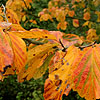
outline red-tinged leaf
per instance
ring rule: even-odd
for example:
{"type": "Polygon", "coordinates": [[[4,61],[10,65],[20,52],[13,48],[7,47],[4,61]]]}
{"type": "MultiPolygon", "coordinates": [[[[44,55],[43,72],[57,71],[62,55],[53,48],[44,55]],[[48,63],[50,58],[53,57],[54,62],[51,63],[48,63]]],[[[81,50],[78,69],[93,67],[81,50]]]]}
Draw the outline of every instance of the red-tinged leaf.
{"type": "Polygon", "coordinates": [[[81,45],[83,43],[82,39],[78,36],[74,34],[65,34],[64,37],[63,43],[65,46],[69,46],[77,44],[81,45]]]}
{"type": "Polygon", "coordinates": [[[73,62],[77,56],[80,51],[79,49],[73,46],[71,46],[67,49],[67,53],[65,53],[65,56],[59,60],[58,61],[54,66],[54,68],[55,68],[53,72],[49,74],[49,78],[47,80],[45,84],[44,95],[45,100],[53,100],[51,99],[56,100],[61,100],[62,95],[64,94],[68,95],[68,94],[71,89],[73,84],[72,83],[71,76],[72,72],[71,68],[72,70],[72,66],[73,62]]]}
{"type": "Polygon", "coordinates": [[[11,47],[10,46],[7,36],[2,30],[0,27],[0,72],[3,72],[5,67],[12,64],[13,62],[13,52],[11,47]]]}
{"type": "Polygon", "coordinates": [[[77,19],[73,19],[73,26],[75,27],[79,27],[79,20],[77,19]]]}
{"type": "Polygon", "coordinates": [[[89,20],[91,17],[90,18],[90,13],[89,12],[85,12],[84,15],[83,19],[85,20],[89,20]]]}
{"type": "MultiPolygon", "coordinates": [[[[82,39],[78,36],[74,34],[65,34],[64,36],[64,33],[59,31],[49,31],[49,34],[51,34],[55,36],[56,38],[56,40],[49,40],[50,42],[55,43],[60,43],[61,44],[59,40],[61,40],[62,44],[66,47],[68,47],[74,44],[82,44],[83,43],[82,39]]],[[[62,48],[60,45],[59,48],[62,48]]]]}
{"type": "Polygon", "coordinates": [[[11,46],[13,50],[14,56],[13,66],[15,67],[16,71],[16,73],[19,73],[21,69],[25,66],[27,58],[26,46],[24,41],[20,38],[10,32],[7,32],[10,38],[11,42],[11,46]]]}
{"type": "Polygon", "coordinates": [[[73,67],[72,71],[73,70],[72,78],[70,79],[72,79],[74,84],[73,89],[78,92],[81,97],[85,97],[86,100],[93,100],[100,99],[100,44],[96,44],[95,46],[91,47],[84,48],[83,51],[82,50],[74,61],[72,67],[73,67]]]}

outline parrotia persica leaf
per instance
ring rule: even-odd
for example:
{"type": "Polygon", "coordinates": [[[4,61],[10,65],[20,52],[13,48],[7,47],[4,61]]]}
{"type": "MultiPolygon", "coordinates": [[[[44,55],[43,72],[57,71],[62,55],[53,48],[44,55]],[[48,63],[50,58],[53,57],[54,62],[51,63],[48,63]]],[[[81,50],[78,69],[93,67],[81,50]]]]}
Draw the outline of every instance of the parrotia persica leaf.
{"type": "Polygon", "coordinates": [[[15,66],[16,72],[17,73],[19,73],[21,69],[25,66],[27,58],[26,45],[24,41],[22,39],[10,32],[7,32],[10,38],[11,42],[11,47],[13,50],[14,57],[13,64],[14,68],[15,66]]]}
{"type": "Polygon", "coordinates": [[[9,43],[7,36],[7,34],[5,34],[2,30],[2,28],[0,28],[0,72],[3,72],[5,67],[11,65],[13,62],[13,57],[14,59],[13,55],[13,51],[9,43]]]}
{"type": "Polygon", "coordinates": [[[73,80],[74,86],[73,85],[73,90],[77,91],[81,97],[85,97],[86,100],[93,100],[100,99],[100,44],[96,44],[95,46],[91,47],[84,48],[83,51],[81,51],[74,61],[72,67],[72,69],[73,71],[71,80],[73,80]]]}
{"type": "Polygon", "coordinates": [[[50,34],[49,35],[49,31],[41,29],[37,29],[36,27],[36,29],[32,29],[29,31],[28,31],[24,29],[19,25],[18,26],[15,24],[13,24],[9,27],[11,27],[11,30],[8,31],[12,31],[10,32],[16,35],[21,38],[39,38],[48,39],[52,39],[56,40],[56,37],[54,35],[50,34]]]}
{"type": "Polygon", "coordinates": [[[46,44],[37,46],[33,48],[28,51],[28,58],[27,63],[28,67],[29,68],[25,69],[26,68],[22,69],[21,73],[19,73],[18,78],[19,82],[21,82],[25,80],[23,79],[30,80],[32,77],[36,79],[41,77],[45,72],[49,65],[49,63],[52,57],[53,56],[56,49],[56,46],[59,44],[54,44],[48,43],[46,44]]]}
{"type": "Polygon", "coordinates": [[[73,62],[77,56],[80,51],[79,49],[74,46],[70,46],[67,50],[67,51],[63,57],[57,61],[54,65],[54,71],[49,74],[49,78],[46,80],[44,90],[44,96],[45,100],[61,100],[62,95],[64,94],[68,95],[68,94],[72,87],[72,82],[71,78],[72,70],[71,70],[73,62]]]}
{"type": "Polygon", "coordinates": [[[23,40],[10,32],[9,34],[9,32],[5,30],[3,32],[3,30],[0,26],[0,67],[1,65],[0,70],[0,72],[5,75],[12,74],[14,74],[16,69],[16,73],[18,73],[19,73],[21,69],[25,66],[27,58],[26,47],[26,46],[23,40]],[[13,70],[13,73],[12,72],[13,70]]]}

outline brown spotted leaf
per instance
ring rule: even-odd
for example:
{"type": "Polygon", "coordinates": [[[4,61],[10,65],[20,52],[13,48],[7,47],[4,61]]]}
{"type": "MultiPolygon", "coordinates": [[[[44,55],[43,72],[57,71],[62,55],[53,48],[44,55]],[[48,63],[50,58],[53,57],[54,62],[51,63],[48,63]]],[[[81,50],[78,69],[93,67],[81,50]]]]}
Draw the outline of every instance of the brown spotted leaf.
{"type": "Polygon", "coordinates": [[[67,50],[67,54],[66,52],[64,57],[57,61],[59,62],[55,63],[54,68],[55,68],[54,71],[49,74],[49,78],[46,80],[44,92],[44,96],[45,100],[61,100],[63,94],[69,95],[68,94],[71,89],[73,84],[72,83],[71,77],[72,71],[71,69],[72,67],[73,62],[77,56],[80,51],[79,49],[73,46],[70,46],[67,50]]]}

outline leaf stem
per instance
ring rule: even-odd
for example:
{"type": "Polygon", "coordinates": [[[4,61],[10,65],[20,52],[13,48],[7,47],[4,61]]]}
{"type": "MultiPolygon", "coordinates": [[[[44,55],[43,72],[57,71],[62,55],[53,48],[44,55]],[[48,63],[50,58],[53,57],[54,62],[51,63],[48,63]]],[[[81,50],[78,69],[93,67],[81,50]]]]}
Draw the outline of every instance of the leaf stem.
{"type": "Polygon", "coordinates": [[[43,45],[45,43],[38,41],[36,41],[32,39],[23,39],[29,42],[30,43],[32,43],[38,45],[43,45]]]}

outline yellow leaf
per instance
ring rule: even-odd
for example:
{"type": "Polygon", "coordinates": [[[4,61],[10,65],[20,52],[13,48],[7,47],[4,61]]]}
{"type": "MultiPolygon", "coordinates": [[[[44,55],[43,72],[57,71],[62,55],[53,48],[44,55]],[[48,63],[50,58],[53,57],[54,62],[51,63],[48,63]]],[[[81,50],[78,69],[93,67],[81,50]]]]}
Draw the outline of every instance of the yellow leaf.
{"type": "Polygon", "coordinates": [[[89,22],[90,21],[86,21],[82,26],[88,26],[89,22]]]}
{"type": "Polygon", "coordinates": [[[40,45],[38,46],[33,48],[28,51],[28,61],[27,59],[28,68],[26,71],[25,68],[22,70],[18,77],[19,81],[20,82],[24,81],[25,76],[27,80],[30,80],[32,77],[36,79],[37,78],[41,77],[45,72],[48,66],[48,64],[51,58],[53,53],[54,53],[55,49],[53,47],[57,46],[59,44],[55,44],[47,43],[48,44],[40,45]],[[40,74],[35,73],[37,72],[40,74]]]}
{"type": "Polygon", "coordinates": [[[20,37],[21,38],[37,38],[50,39],[56,39],[56,37],[54,35],[48,34],[49,32],[42,29],[32,29],[29,31],[24,30],[26,31],[12,31],[12,33],[20,37]],[[46,32],[47,32],[47,33],[46,34],[46,32]]]}
{"type": "Polygon", "coordinates": [[[89,29],[88,32],[88,34],[86,38],[88,39],[86,40],[92,41],[100,39],[99,38],[96,33],[96,30],[94,29],[89,29]]]}
{"type": "Polygon", "coordinates": [[[25,15],[22,17],[22,21],[25,21],[26,20],[26,16],[25,15]]]}
{"type": "Polygon", "coordinates": [[[66,30],[68,22],[66,21],[62,22],[59,22],[57,26],[57,29],[61,29],[60,28],[63,30],[66,30]]]}
{"type": "Polygon", "coordinates": [[[52,16],[49,14],[43,14],[42,16],[41,14],[40,21],[48,21],[50,19],[52,21],[53,21],[52,16]]]}
{"type": "Polygon", "coordinates": [[[8,0],[6,4],[6,8],[8,8],[14,11],[17,15],[19,20],[21,20],[21,19],[25,14],[25,12],[23,12],[23,9],[27,8],[26,9],[29,7],[30,8],[31,7],[30,4],[32,1],[33,0],[8,0]]]}
{"type": "Polygon", "coordinates": [[[95,14],[97,14],[98,17],[97,22],[100,22],[100,12],[98,11],[96,11],[95,14]]]}

